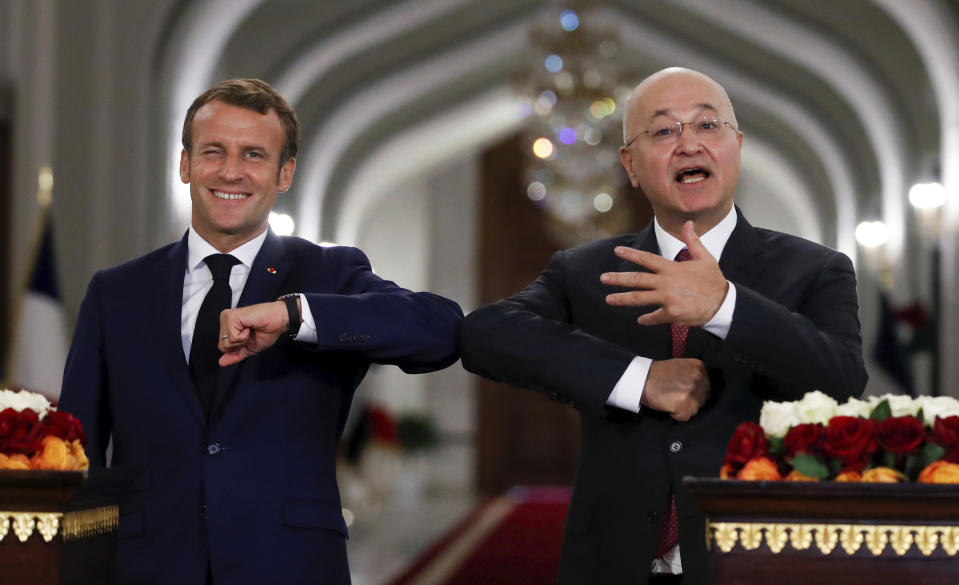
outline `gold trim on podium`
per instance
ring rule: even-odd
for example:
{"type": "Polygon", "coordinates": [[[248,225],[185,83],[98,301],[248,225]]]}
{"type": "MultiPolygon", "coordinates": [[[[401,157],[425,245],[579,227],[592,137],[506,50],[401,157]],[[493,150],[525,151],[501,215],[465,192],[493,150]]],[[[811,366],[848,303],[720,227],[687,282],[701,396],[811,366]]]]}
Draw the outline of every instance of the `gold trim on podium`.
{"type": "Polygon", "coordinates": [[[63,536],[65,541],[77,540],[114,531],[118,525],[119,512],[117,506],[103,507],[66,513],[64,521],[63,536]]]}
{"type": "Polygon", "coordinates": [[[35,531],[40,534],[45,542],[51,542],[61,530],[64,541],[77,540],[110,532],[116,529],[119,515],[117,505],[62,513],[56,512],[0,511],[0,543],[11,530],[21,543],[25,543],[35,531]]]}
{"type": "Polygon", "coordinates": [[[807,550],[814,544],[823,555],[829,555],[838,547],[848,555],[854,555],[865,545],[872,555],[879,557],[889,545],[897,556],[905,556],[914,543],[923,556],[930,556],[939,547],[950,556],[955,556],[959,551],[959,526],[881,525],[864,524],[798,523],[782,523],[714,522],[706,521],[707,546],[714,542],[723,553],[730,553],[737,543],[746,551],[753,551],[759,548],[764,540],[772,554],[780,554],[788,543],[796,550],[807,550]]]}

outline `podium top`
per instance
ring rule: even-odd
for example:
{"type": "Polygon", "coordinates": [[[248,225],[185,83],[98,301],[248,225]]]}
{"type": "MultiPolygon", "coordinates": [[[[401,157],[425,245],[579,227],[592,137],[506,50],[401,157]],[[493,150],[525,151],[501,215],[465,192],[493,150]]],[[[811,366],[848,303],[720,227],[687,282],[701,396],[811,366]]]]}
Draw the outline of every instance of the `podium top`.
{"type": "Polygon", "coordinates": [[[0,510],[11,511],[59,512],[117,504],[129,486],[132,476],[130,472],[117,469],[92,469],[87,471],[18,470],[0,470],[0,510]]]}
{"type": "Polygon", "coordinates": [[[686,477],[683,481],[685,487],[691,493],[706,516],[715,519],[750,521],[757,518],[837,521],[923,522],[929,524],[955,524],[959,519],[959,485],[948,485],[905,483],[900,484],[820,482],[750,481],[686,477]]]}

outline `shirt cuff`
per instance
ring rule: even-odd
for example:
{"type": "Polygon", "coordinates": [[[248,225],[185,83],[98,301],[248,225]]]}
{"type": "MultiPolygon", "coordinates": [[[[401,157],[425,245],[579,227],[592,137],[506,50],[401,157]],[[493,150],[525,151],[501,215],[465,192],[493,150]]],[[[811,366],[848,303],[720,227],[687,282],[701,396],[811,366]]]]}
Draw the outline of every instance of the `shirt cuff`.
{"type": "Polygon", "coordinates": [[[728,335],[732,322],[736,299],[736,289],[733,283],[727,281],[729,284],[725,299],[715,314],[703,327],[703,329],[721,339],[725,339],[728,335]]]}
{"type": "Polygon", "coordinates": [[[316,324],[305,295],[301,293],[299,294],[300,304],[300,310],[302,322],[298,332],[294,340],[298,342],[312,343],[316,345],[318,338],[316,324]]]}
{"type": "Polygon", "coordinates": [[[640,409],[640,402],[652,360],[648,358],[637,356],[630,363],[619,380],[614,387],[606,402],[607,405],[637,413],[640,409]]]}

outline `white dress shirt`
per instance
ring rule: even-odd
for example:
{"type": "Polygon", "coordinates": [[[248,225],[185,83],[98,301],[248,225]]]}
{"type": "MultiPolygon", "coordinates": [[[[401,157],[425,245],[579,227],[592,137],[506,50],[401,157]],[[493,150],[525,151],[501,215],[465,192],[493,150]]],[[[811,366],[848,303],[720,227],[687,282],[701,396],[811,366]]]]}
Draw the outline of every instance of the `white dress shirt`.
{"type": "MultiPolygon", "coordinates": [[[[187,265],[184,279],[181,318],[181,340],[185,359],[189,362],[192,339],[198,314],[204,298],[213,285],[213,277],[204,260],[208,255],[221,253],[200,236],[190,226],[187,237],[188,251],[187,265]]],[[[229,280],[232,293],[231,308],[236,307],[252,268],[253,261],[259,252],[266,238],[267,232],[263,233],[229,252],[240,262],[232,267],[229,280]]],[[[315,322],[304,295],[300,294],[302,323],[296,341],[315,343],[317,339],[315,322]]]]}
{"type": "MultiPolygon", "coordinates": [[[[631,362],[613,389],[607,401],[607,405],[639,413],[642,394],[652,359],[638,355],[631,362]]],[[[726,244],[737,223],[737,215],[733,207],[724,219],[700,237],[700,241],[714,258],[719,259],[726,244]]],[[[728,334],[732,320],[736,297],[736,288],[730,281],[725,298],[716,313],[702,328],[723,340],[728,334]]],[[[684,243],[664,230],[654,217],[654,230],[662,257],[673,259],[685,247],[684,243]]]]}

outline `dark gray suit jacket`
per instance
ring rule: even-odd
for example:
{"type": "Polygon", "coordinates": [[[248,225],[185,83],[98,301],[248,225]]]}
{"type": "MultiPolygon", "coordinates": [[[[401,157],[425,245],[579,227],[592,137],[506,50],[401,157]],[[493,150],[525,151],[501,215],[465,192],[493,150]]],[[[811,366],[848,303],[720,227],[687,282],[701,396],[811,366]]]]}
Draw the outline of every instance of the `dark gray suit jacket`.
{"type": "Polygon", "coordinates": [[[652,224],[638,234],[616,237],[556,253],[542,274],[520,293],[477,310],[465,319],[461,335],[462,360],[466,369],[492,379],[539,391],[580,411],[581,446],[579,467],[566,527],[559,583],[645,584],[671,489],[675,490],[684,570],[688,584],[708,583],[703,516],[681,483],[682,476],[718,476],[728,439],[739,422],[757,420],[763,400],[795,400],[816,388],[840,400],[862,394],[867,377],[862,358],[855,277],[850,260],[839,252],[796,237],[751,226],[737,209],[738,222],[718,262],[724,274],[738,289],[732,325],[724,341],[699,328],[691,328],[684,356],[702,359],[712,384],[709,400],[689,422],[680,423],[661,412],[646,408],[635,414],[605,405],[611,390],[635,355],[661,360],[671,357],[671,338],[668,325],[639,326],[635,318],[656,307],[631,308],[607,306],[605,296],[616,289],[599,283],[603,272],[636,270],[636,266],[615,256],[614,247],[624,245],[659,254],[652,224]]]}

